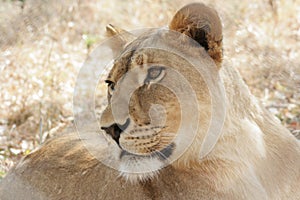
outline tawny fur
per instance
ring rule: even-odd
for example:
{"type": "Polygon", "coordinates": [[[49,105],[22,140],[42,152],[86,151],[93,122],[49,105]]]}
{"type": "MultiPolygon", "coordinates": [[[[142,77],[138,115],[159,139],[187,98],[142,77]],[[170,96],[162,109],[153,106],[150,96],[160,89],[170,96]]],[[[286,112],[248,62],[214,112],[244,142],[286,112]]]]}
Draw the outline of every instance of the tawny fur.
{"type": "MultiPolygon", "coordinates": [[[[140,181],[133,184],[125,180],[117,170],[111,169],[100,162],[89,153],[75,132],[66,133],[49,140],[39,149],[22,159],[8,174],[0,184],[0,195],[2,200],[35,199],[156,199],[162,200],[169,199],[207,199],[238,200],[242,199],[291,200],[297,200],[300,196],[300,142],[284,128],[277,119],[261,106],[257,100],[252,96],[237,71],[225,62],[221,68],[222,54],[222,35],[221,28],[215,11],[201,4],[194,4],[184,7],[171,22],[170,29],[181,32],[192,37],[199,27],[188,26],[192,23],[197,24],[197,20],[204,19],[214,28],[205,29],[205,37],[197,42],[207,42],[207,49],[186,45],[181,47],[183,51],[190,55],[197,56],[201,59],[206,59],[206,51],[214,61],[205,60],[208,69],[213,66],[213,61],[219,67],[219,74],[224,84],[226,95],[225,101],[227,110],[221,137],[212,151],[204,159],[199,159],[199,152],[204,135],[208,128],[211,115],[210,107],[211,103],[207,87],[201,77],[195,76],[195,71],[188,67],[183,67],[190,65],[185,61],[179,60],[165,52],[159,52],[151,50],[142,50],[124,55],[116,61],[108,77],[112,82],[118,82],[122,75],[139,64],[151,62],[162,63],[173,67],[187,77],[196,93],[200,103],[201,113],[199,121],[202,126],[191,146],[180,158],[170,165],[158,171],[156,175],[152,177],[142,176],[140,181]],[[186,24],[186,19],[191,20],[186,24]],[[201,17],[204,11],[205,17],[201,17]]],[[[177,130],[179,117],[176,113],[179,105],[174,96],[170,91],[158,86],[154,86],[148,90],[150,96],[143,87],[134,93],[130,105],[130,112],[132,119],[143,126],[150,123],[148,113],[151,103],[160,103],[164,105],[166,110],[166,126],[161,129],[160,134],[177,130]]],[[[155,31],[145,34],[134,41],[126,48],[142,46],[157,40],[160,36],[155,31]]],[[[109,125],[115,123],[109,106],[102,116],[101,123],[109,125]]],[[[165,38],[165,44],[172,48],[177,48],[176,43],[165,38]]],[[[109,150],[99,150],[99,154],[108,154],[109,150]]],[[[162,141],[168,143],[170,138],[163,137],[162,141]]]]}

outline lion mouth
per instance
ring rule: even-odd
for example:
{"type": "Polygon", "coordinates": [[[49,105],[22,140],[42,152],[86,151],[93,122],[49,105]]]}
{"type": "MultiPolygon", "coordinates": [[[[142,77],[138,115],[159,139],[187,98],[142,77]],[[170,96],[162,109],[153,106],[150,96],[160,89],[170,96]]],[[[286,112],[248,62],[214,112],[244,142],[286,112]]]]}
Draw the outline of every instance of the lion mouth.
{"type": "Polygon", "coordinates": [[[173,143],[171,143],[163,149],[159,151],[155,151],[150,153],[151,154],[146,155],[136,154],[129,152],[123,149],[122,150],[120,154],[120,159],[122,159],[124,157],[128,156],[132,157],[132,156],[136,157],[147,158],[147,157],[151,158],[155,157],[161,160],[165,160],[169,158],[172,154],[175,148],[175,144],[173,143]]]}

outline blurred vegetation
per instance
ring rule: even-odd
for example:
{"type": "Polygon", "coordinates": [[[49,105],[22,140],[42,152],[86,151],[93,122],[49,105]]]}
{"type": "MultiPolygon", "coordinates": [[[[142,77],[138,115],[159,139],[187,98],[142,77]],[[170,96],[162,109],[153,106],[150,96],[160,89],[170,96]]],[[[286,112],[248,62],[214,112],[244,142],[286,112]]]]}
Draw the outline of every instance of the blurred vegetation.
{"type": "MultiPolygon", "coordinates": [[[[71,124],[73,120],[72,111],[72,96],[77,74],[89,53],[105,39],[105,26],[110,23],[129,30],[147,27],[159,27],[167,25],[175,11],[191,0],[147,0],[143,1],[135,0],[91,0],[87,1],[77,0],[58,1],[54,0],[0,0],[0,46],[1,50],[0,67],[0,178],[4,175],[20,157],[29,153],[48,138],[59,133],[71,124]]],[[[300,135],[300,16],[300,0],[248,0],[244,1],[234,0],[223,1],[219,0],[202,1],[216,8],[219,12],[224,25],[224,38],[225,62],[238,68],[251,90],[271,112],[275,115],[296,135],[300,135]]],[[[105,88],[102,86],[103,94],[98,97],[100,102],[105,101],[105,88]]]]}

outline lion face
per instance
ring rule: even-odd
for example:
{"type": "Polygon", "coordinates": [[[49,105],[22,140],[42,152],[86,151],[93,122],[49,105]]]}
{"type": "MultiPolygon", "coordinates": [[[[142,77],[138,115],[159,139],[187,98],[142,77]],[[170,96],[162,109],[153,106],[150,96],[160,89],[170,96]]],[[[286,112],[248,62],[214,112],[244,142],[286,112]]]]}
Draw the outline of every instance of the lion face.
{"type": "MultiPolygon", "coordinates": [[[[170,30],[156,29],[145,32],[132,41],[127,42],[122,52],[115,60],[112,68],[106,80],[108,87],[108,105],[101,117],[101,128],[109,135],[109,139],[116,143],[116,148],[112,150],[121,164],[119,168],[123,175],[131,180],[151,178],[160,168],[172,163],[177,166],[186,165],[193,162],[197,162],[202,141],[209,124],[211,115],[211,99],[207,85],[203,77],[185,57],[190,56],[199,60],[200,67],[206,69],[213,68],[215,64],[219,65],[220,56],[216,56],[221,44],[220,36],[216,37],[212,34],[214,30],[207,18],[203,21],[198,11],[190,12],[190,8],[183,7],[175,16],[170,25],[170,30]],[[193,19],[206,24],[199,27],[199,22],[194,28],[189,24],[194,22],[189,20],[190,14],[193,19]],[[165,49],[175,49],[183,54],[180,55],[165,49]],[[192,126],[194,119],[200,126],[192,126]],[[154,44],[164,48],[152,48],[154,44]],[[196,19],[193,15],[197,15],[196,19]],[[183,80],[187,80],[188,84],[183,80]]],[[[209,13],[215,17],[216,13],[207,7],[209,13]]],[[[203,9],[201,4],[195,4],[203,9]]]]}
{"type": "MultiPolygon", "coordinates": [[[[114,66],[109,75],[106,81],[108,84],[108,97],[109,105],[105,110],[101,119],[101,125],[104,129],[118,145],[119,149],[119,157],[121,164],[120,171],[135,171],[152,172],[170,162],[172,156],[176,147],[174,140],[177,134],[178,127],[181,119],[180,105],[176,96],[171,90],[163,85],[164,82],[172,80],[169,71],[170,63],[165,62],[170,59],[161,60],[161,55],[165,53],[164,58],[169,57],[168,53],[158,52],[151,49],[141,49],[134,52],[127,52],[114,62],[114,66]]],[[[130,45],[135,46],[134,42],[130,45]]]]}
{"type": "MultiPolygon", "coordinates": [[[[168,70],[166,66],[167,63],[163,63],[156,59],[157,55],[151,50],[141,50],[135,53],[129,52],[116,61],[113,68],[106,81],[108,84],[108,100],[110,104],[106,109],[103,115],[103,124],[105,124],[105,129],[112,137],[120,147],[124,150],[122,155],[129,153],[143,156],[156,154],[155,152],[164,150],[171,154],[174,145],[172,143],[178,126],[172,125],[180,122],[180,114],[176,114],[180,109],[175,95],[167,88],[159,84],[168,76],[168,70]],[[116,106],[115,114],[111,107],[116,106]]],[[[169,157],[165,154],[165,158],[169,157]]]]}

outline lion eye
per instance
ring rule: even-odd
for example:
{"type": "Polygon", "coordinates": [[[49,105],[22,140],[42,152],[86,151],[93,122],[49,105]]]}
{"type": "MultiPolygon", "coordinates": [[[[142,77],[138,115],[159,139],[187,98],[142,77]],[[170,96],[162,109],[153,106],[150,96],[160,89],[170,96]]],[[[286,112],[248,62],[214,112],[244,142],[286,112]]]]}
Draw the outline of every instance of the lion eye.
{"type": "Polygon", "coordinates": [[[152,79],[156,79],[161,74],[162,70],[162,68],[160,67],[155,67],[148,69],[148,77],[146,78],[152,79]]]}
{"type": "Polygon", "coordinates": [[[147,84],[151,82],[155,82],[159,81],[163,78],[165,73],[164,72],[165,68],[160,66],[154,66],[156,67],[152,67],[148,69],[148,72],[145,82],[147,84]]]}
{"type": "Polygon", "coordinates": [[[115,83],[112,81],[108,80],[104,81],[106,82],[108,86],[108,90],[111,95],[112,93],[113,92],[115,88],[113,87],[115,87],[115,83]]]}

